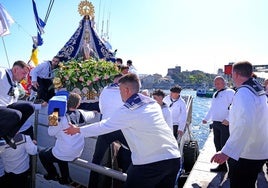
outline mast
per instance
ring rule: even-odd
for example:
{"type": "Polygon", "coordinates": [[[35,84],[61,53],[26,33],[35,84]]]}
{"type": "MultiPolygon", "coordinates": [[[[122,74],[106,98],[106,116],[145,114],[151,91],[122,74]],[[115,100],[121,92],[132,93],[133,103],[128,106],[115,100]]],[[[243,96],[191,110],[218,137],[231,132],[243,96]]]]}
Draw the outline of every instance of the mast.
{"type": "Polygon", "coordinates": [[[100,0],[99,5],[98,17],[97,28],[97,32],[99,32],[99,24],[100,20],[99,17],[100,19],[101,7],[101,0],[100,0]]]}

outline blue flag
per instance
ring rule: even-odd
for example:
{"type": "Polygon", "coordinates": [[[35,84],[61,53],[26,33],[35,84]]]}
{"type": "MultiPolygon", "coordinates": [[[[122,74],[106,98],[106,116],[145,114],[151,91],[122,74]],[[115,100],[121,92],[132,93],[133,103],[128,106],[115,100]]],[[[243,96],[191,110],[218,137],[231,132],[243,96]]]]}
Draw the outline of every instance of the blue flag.
{"type": "Polygon", "coordinates": [[[37,10],[35,1],[33,0],[32,0],[33,6],[33,8],[35,19],[36,24],[38,32],[37,33],[37,39],[34,45],[37,47],[37,46],[41,46],[43,44],[43,40],[41,36],[44,32],[44,28],[46,24],[43,20],[39,18],[37,10]]]}
{"type": "Polygon", "coordinates": [[[40,35],[44,33],[44,28],[46,24],[43,20],[38,17],[38,14],[35,1],[33,0],[32,1],[33,5],[33,9],[35,18],[36,25],[38,30],[38,32],[40,35]]]}

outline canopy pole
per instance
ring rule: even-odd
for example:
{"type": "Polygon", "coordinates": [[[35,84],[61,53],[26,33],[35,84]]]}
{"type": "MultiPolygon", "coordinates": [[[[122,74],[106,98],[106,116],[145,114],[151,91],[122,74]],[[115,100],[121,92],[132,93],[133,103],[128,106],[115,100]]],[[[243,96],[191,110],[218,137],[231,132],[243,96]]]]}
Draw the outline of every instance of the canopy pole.
{"type": "Polygon", "coordinates": [[[5,52],[6,57],[8,64],[9,67],[7,68],[10,68],[10,64],[7,52],[5,42],[3,37],[1,37],[2,39],[3,44],[5,52]]]}

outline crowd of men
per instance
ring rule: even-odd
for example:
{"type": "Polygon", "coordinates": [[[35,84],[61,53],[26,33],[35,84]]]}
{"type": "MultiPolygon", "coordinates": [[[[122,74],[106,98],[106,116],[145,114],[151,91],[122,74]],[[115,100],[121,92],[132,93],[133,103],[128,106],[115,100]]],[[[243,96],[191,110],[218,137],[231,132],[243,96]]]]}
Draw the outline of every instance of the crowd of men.
{"type": "MultiPolygon", "coordinates": [[[[39,157],[47,172],[43,177],[48,180],[56,180],[63,184],[68,184],[72,182],[68,169],[68,163],[81,155],[84,144],[81,140],[85,137],[98,136],[92,162],[99,165],[108,146],[115,141],[120,142],[123,163],[121,169],[128,175],[123,187],[132,188],[160,187],[173,188],[181,165],[181,155],[178,142],[185,132],[187,111],[185,102],[180,94],[183,89],[177,85],[170,88],[170,92],[167,96],[162,90],[156,90],[151,94],[147,92],[141,93],[141,85],[137,72],[130,59],[125,67],[119,57],[116,63],[122,72],[115,77],[114,82],[104,88],[99,99],[99,105],[102,118],[99,122],[88,124],[84,119],[86,115],[78,111],[81,98],[71,92],[68,102],[68,115],[63,119],[58,127],[49,127],[49,134],[57,139],[55,145],[40,152],[39,157]],[[79,140],[79,146],[74,156],[74,149],[78,145],[70,147],[70,140],[79,140]],[[52,163],[57,162],[60,168],[60,175],[52,163]],[[81,126],[81,118],[86,125],[81,126]]],[[[235,84],[235,89],[227,88],[223,77],[217,76],[214,81],[217,90],[213,97],[211,107],[203,122],[213,121],[212,126],[214,137],[214,141],[217,153],[212,157],[211,161],[221,164],[215,169],[211,169],[211,172],[228,171],[231,187],[254,187],[257,177],[268,157],[268,151],[266,147],[268,143],[268,110],[267,97],[263,86],[252,77],[252,64],[245,61],[233,64],[232,78],[235,84]]],[[[0,145],[0,186],[4,185],[10,187],[27,187],[27,177],[30,169],[28,156],[37,154],[37,148],[33,139],[33,127],[26,122],[34,112],[34,104],[29,101],[18,101],[20,94],[20,82],[29,74],[31,78],[33,91],[37,93],[37,99],[40,99],[43,106],[47,105],[49,101],[55,94],[52,81],[53,77],[53,70],[57,68],[61,58],[56,56],[50,61],[46,61],[31,70],[24,61],[16,61],[11,69],[0,68],[0,118],[0,135],[2,139],[0,145]],[[24,164],[19,166],[19,162],[24,164]]],[[[88,187],[96,187],[98,183],[98,174],[92,171],[88,187]]],[[[94,118],[92,112],[87,116],[94,118]]]]}

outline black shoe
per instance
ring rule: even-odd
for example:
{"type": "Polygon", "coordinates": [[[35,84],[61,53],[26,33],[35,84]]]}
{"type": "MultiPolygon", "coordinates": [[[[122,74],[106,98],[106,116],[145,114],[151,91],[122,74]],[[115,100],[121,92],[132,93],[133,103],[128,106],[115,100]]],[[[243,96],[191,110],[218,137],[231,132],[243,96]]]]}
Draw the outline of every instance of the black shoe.
{"type": "Polygon", "coordinates": [[[72,179],[70,178],[61,178],[63,177],[59,178],[59,183],[65,185],[71,184],[72,183],[72,179]]]}
{"type": "Polygon", "coordinates": [[[15,143],[14,139],[6,135],[7,136],[3,136],[3,138],[6,142],[11,148],[16,149],[17,147],[16,143],[15,143]]]}
{"type": "Polygon", "coordinates": [[[219,165],[218,167],[210,169],[211,172],[227,172],[228,170],[227,171],[227,166],[225,165],[219,165]]]}
{"type": "Polygon", "coordinates": [[[59,181],[59,176],[58,175],[54,175],[54,176],[49,174],[45,174],[43,177],[45,178],[43,179],[50,180],[59,181]]]}

